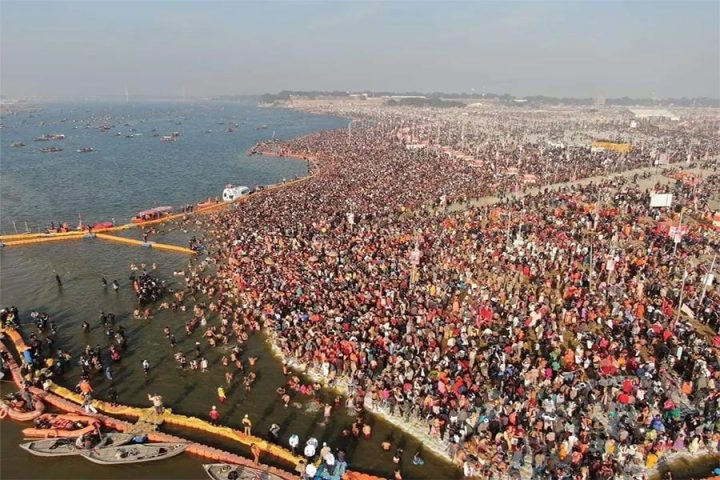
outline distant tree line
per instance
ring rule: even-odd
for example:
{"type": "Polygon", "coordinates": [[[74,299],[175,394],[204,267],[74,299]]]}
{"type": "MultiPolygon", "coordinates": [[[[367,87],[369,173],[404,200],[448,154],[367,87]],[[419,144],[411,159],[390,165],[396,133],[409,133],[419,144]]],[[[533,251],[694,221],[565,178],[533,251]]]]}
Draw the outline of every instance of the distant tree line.
{"type": "MultiPolygon", "coordinates": [[[[355,94],[365,94],[369,97],[390,97],[394,96],[417,97],[426,97],[418,98],[390,99],[395,103],[387,103],[393,105],[431,106],[444,107],[458,107],[463,106],[461,100],[493,100],[508,104],[517,104],[518,97],[507,94],[483,93],[407,92],[393,92],[383,91],[369,92],[325,91],[296,91],[286,90],[275,94],[264,94],[259,99],[259,103],[269,103],[288,101],[292,97],[300,97],[308,99],[315,99],[325,97],[348,97],[355,94]],[[458,100],[447,104],[448,100],[458,100]],[[437,99],[443,102],[438,104],[437,99]]],[[[704,97],[690,98],[686,97],[661,99],[653,98],[642,98],[620,97],[604,99],[604,104],[614,106],[640,106],[655,107],[659,106],[708,107],[720,107],[720,99],[704,97]]],[[[595,104],[597,100],[592,98],[554,97],[546,96],[529,96],[521,98],[526,101],[522,105],[566,105],[587,106],[595,104]]],[[[224,97],[220,99],[228,99],[232,97],[224,97]]]]}
{"type": "Polygon", "coordinates": [[[447,100],[439,98],[424,98],[413,97],[409,98],[389,99],[386,103],[386,105],[393,106],[413,106],[422,107],[445,108],[452,108],[465,107],[466,105],[464,102],[455,100],[447,100]]]}

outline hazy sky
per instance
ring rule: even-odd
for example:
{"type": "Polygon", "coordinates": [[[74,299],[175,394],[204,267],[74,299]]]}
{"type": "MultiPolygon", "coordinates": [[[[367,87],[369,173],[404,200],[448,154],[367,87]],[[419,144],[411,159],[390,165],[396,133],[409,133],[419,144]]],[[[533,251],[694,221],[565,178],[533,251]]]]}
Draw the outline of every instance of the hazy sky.
{"type": "Polygon", "coordinates": [[[666,1],[462,2],[435,1],[351,2],[342,1],[312,2],[112,1],[62,1],[0,0],[0,90],[4,96],[79,97],[110,94],[123,95],[126,85],[131,94],[168,95],[208,95],[276,92],[283,89],[304,90],[481,91],[521,95],[540,94],[556,96],[720,96],[720,1],[666,1]]]}

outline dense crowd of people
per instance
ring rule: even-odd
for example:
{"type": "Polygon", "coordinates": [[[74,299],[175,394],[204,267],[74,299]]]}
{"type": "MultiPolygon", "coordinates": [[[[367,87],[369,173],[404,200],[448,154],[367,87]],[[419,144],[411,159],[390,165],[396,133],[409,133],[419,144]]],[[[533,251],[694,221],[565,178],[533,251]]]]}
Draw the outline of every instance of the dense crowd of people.
{"type": "Polygon", "coordinates": [[[141,273],[137,276],[134,274],[130,276],[130,281],[138,299],[138,304],[141,306],[156,302],[162,298],[167,288],[165,281],[161,280],[145,270],[143,265],[141,273]]]}
{"type": "MultiPolygon", "coordinates": [[[[679,181],[655,190],[674,189],[675,207],[682,206],[691,230],[676,247],[663,226],[679,220],[675,210],[650,208],[650,194],[639,186],[640,176],[573,186],[514,199],[516,175],[505,175],[497,165],[481,171],[442,150],[408,150],[398,138],[397,128],[376,127],[311,135],[285,143],[286,154],[312,159],[323,166],[313,179],[300,186],[251,199],[239,211],[217,215],[208,244],[218,257],[220,278],[235,280],[247,318],[269,327],[286,358],[310,368],[329,385],[345,383],[366,408],[425,422],[429,436],[463,467],[466,475],[484,478],[516,477],[528,466],[536,478],[604,478],[641,473],[668,450],[718,448],[719,399],[714,384],[720,377],[717,361],[717,290],[698,287],[719,244],[717,233],[701,224],[712,196],[717,200],[717,174],[693,186],[679,181]],[[445,207],[454,202],[505,192],[502,203],[448,214],[445,207]]],[[[652,164],[650,153],[617,154],[532,146],[508,146],[513,155],[502,152],[496,157],[545,183],[573,180],[577,176],[601,175],[652,164]],[[549,164],[555,175],[542,174],[549,164]]],[[[716,142],[706,146],[717,153],[716,142]]]]}
{"type": "MultiPolygon", "coordinates": [[[[240,378],[249,391],[255,378],[255,358],[242,361],[243,345],[253,333],[265,329],[285,359],[286,383],[276,390],[286,407],[295,396],[313,396],[324,385],[346,389],[345,407],[360,415],[345,433],[372,439],[371,426],[362,422],[363,410],[382,413],[424,430],[423,440],[461,466],[466,476],[490,479],[529,477],[542,479],[639,478],[669,451],[717,449],[720,438],[719,292],[710,270],[720,239],[707,217],[720,196],[720,177],[709,159],[698,174],[652,182],[646,172],[547,189],[546,185],[652,165],[660,150],[673,162],[685,161],[690,147],[702,152],[701,161],[720,154],[720,144],[706,123],[686,123],[686,130],[640,122],[634,133],[645,143],[626,154],[564,144],[563,130],[579,127],[566,118],[515,125],[504,116],[479,121],[474,128],[443,128],[440,120],[420,116],[407,123],[368,113],[364,127],[322,133],[265,146],[311,161],[315,176],[287,189],[252,194],[244,203],[198,221],[206,233],[201,240],[208,257],[180,273],[187,286],[159,308],[185,309],[188,297],[195,301],[185,332],[190,337],[199,328],[208,347],[229,346],[220,361],[228,386],[240,378]],[[672,208],[650,208],[651,193],[673,193],[672,208]],[[672,230],[682,222],[689,230],[676,242],[672,230]],[[307,382],[290,370],[304,368],[314,380],[307,382]],[[485,205],[471,200],[493,195],[499,202],[485,205]],[[528,140],[529,131],[541,132],[543,141],[528,140]]],[[[206,371],[211,368],[198,341],[194,353],[175,352],[178,367],[206,371]]],[[[162,283],[146,273],[135,279],[143,302],[159,301],[162,283]]],[[[340,453],[321,456],[305,475],[336,470],[340,453]]],[[[395,448],[393,478],[403,479],[404,451],[395,448]]],[[[594,124],[594,130],[619,131],[618,121],[594,124]]],[[[89,347],[85,355],[92,370],[96,350],[89,347]]],[[[174,349],[177,341],[168,327],[165,334],[174,349]]],[[[209,417],[223,421],[214,406],[209,417]]],[[[225,392],[220,385],[217,400],[224,402],[225,392]]],[[[290,437],[290,447],[298,447],[299,439],[290,437]]],[[[3,322],[18,314],[7,310],[3,322]]],[[[272,438],[287,443],[276,430],[272,438]]]]}

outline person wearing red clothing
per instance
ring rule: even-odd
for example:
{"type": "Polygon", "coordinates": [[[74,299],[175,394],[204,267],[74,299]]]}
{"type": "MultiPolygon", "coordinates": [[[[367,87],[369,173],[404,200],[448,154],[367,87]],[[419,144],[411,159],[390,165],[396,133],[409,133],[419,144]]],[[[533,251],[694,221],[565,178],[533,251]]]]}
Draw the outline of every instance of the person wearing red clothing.
{"type": "Polygon", "coordinates": [[[213,405],[209,413],[210,422],[213,424],[217,424],[219,421],[221,415],[220,414],[216,407],[216,406],[213,405]]]}

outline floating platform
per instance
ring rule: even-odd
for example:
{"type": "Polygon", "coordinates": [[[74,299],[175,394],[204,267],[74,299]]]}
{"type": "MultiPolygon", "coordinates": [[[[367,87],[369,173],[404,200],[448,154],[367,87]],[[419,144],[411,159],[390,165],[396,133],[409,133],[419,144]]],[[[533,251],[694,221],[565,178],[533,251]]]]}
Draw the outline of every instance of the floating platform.
{"type": "MultiPolygon", "coordinates": [[[[121,432],[132,432],[136,433],[140,430],[147,434],[150,441],[159,442],[187,442],[185,439],[153,430],[151,426],[156,427],[159,422],[198,430],[233,440],[246,446],[256,444],[261,450],[262,454],[270,455],[298,469],[305,465],[305,460],[286,449],[257,437],[245,434],[229,427],[215,425],[203,420],[173,413],[168,409],[161,415],[156,414],[152,408],[148,409],[118,405],[114,406],[108,402],[93,400],[92,404],[100,413],[92,416],[99,419],[106,426],[121,432]],[[111,414],[136,418],[140,421],[135,424],[106,415],[111,414]],[[149,416],[156,416],[152,422],[146,422],[149,416]]],[[[87,415],[82,406],[82,399],[80,395],[53,383],[48,392],[33,387],[29,390],[44,401],[61,410],[72,413],[87,415]]],[[[191,443],[186,450],[191,453],[220,462],[257,467],[251,460],[238,455],[198,443],[191,443]]],[[[4,328],[0,332],[8,336],[19,354],[29,349],[19,331],[13,328],[4,328]]],[[[260,465],[267,471],[285,480],[299,480],[298,476],[278,468],[260,465]]],[[[382,480],[382,478],[347,470],[343,476],[343,480],[382,480]]],[[[11,354],[9,364],[12,376],[18,387],[24,382],[19,369],[11,354]]],[[[6,351],[4,345],[0,341],[0,351],[6,351]]]]}
{"type": "Polygon", "coordinates": [[[197,252],[188,248],[174,245],[155,242],[144,242],[140,240],[133,239],[100,233],[94,235],[100,239],[136,246],[151,248],[158,250],[169,251],[177,253],[182,253],[191,255],[195,255],[197,252]]]}

